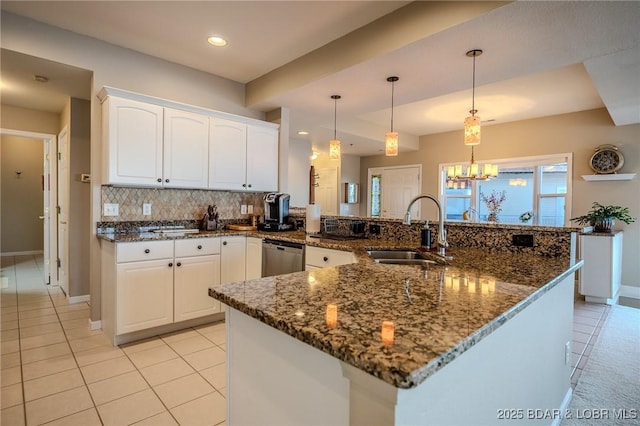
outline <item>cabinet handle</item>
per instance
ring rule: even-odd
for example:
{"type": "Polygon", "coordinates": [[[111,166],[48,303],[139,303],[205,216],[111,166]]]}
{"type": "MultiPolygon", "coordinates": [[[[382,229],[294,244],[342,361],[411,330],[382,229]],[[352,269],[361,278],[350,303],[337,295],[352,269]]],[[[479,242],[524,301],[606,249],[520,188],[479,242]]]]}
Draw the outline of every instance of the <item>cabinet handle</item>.
{"type": "Polygon", "coordinates": [[[250,188],[253,186],[250,184],[248,184],[248,187],[250,188]]]}
{"type": "Polygon", "coordinates": [[[168,265],[169,267],[173,267],[173,263],[170,262],[168,265]]]}
{"type": "Polygon", "coordinates": [[[327,256],[323,257],[324,262],[327,262],[329,260],[327,256]]]}
{"type": "Polygon", "coordinates": [[[162,181],[162,179],[161,178],[157,178],[157,182],[161,183],[162,181]]]}
{"type": "Polygon", "coordinates": [[[176,266],[179,267],[182,265],[181,262],[177,262],[176,266]]]}
{"type": "Polygon", "coordinates": [[[165,179],[165,182],[168,183],[171,181],[169,179],[165,179]]]}
{"type": "Polygon", "coordinates": [[[144,252],[145,254],[149,254],[150,253],[150,249],[145,249],[144,252]]]}
{"type": "Polygon", "coordinates": [[[223,241],[222,245],[223,243],[223,245],[227,245],[227,241],[223,241]]]}
{"type": "Polygon", "coordinates": [[[241,185],[244,187],[245,189],[247,187],[246,183],[241,185]]]}
{"type": "Polygon", "coordinates": [[[202,245],[198,245],[197,248],[199,250],[203,249],[202,248],[202,245]]]}

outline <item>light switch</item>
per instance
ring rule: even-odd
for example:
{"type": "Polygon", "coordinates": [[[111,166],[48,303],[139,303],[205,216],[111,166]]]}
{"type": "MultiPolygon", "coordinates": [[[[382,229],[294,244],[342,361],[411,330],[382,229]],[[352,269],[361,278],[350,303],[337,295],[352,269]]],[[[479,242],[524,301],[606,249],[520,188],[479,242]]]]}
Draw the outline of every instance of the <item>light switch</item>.
{"type": "Polygon", "coordinates": [[[247,214],[247,205],[241,205],[241,214],[247,214]]]}
{"type": "Polygon", "coordinates": [[[143,215],[151,215],[151,210],[152,204],[150,203],[143,203],[143,215]]]}
{"type": "Polygon", "coordinates": [[[249,214],[253,214],[254,208],[254,206],[252,205],[248,205],[248,208],[247,213],[249,214]]]}

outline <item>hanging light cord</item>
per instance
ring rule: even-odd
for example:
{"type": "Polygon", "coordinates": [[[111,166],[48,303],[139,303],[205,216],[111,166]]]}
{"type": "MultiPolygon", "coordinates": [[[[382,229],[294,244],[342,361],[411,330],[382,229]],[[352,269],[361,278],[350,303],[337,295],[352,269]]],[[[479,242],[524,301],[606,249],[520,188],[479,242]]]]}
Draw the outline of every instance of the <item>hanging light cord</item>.
{"type": "Polygon", "coordinates": [[[393,132],[393,128],[394,108],[394,90],[395,80],[392,80],[392,87],[391,106],[391,132],[393,132]]]}
{"type": "Polygon", "coordinates": [[[337,138],[337,101],[338,97],[336,96],[334,96],[334,140],[338,139],[337,138]]]}

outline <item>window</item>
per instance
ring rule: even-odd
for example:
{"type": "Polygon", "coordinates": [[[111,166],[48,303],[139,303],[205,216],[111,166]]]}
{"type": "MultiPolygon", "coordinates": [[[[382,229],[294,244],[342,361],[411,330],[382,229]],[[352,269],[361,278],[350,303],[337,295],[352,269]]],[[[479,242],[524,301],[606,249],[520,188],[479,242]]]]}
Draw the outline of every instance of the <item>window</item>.
{"type": "Polygon", "coordinates": [[[499,177],[490,180],[461,182],[454,188],[447,188],[446,176],[447,164],[440,164],[440,180],[441,194],[444,204],[446,220],[467,220],[479,222],[488,222],[490,212],[487,205],[483,200],[492,194],[501,195],[504,191],[505,197],[500,206],[501,210],[497,214],[498,222],[506,224],[531,224],[547,226],[564,226],[569,224],[570,213],[569,209],[571,203],[567,201],[570,196],[572,159],[569,153],[547,156],[488,161],[499,166],[499,177]]]}
{"type": "Polygon", "coordinates": [[[380,217],[381,203],[380,197],[381,191],[381,175],[377,174],[371,176],[371,186],[370,184],[371,192],[371,217],[380,217]]]}

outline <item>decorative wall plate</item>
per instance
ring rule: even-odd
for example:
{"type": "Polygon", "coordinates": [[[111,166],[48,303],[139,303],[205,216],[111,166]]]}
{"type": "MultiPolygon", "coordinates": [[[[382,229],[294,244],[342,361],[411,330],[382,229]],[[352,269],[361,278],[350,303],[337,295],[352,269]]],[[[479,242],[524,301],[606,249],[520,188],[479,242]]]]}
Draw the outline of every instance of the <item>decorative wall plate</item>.
{"type": "Polygon", "coordinates": [[[597,147],[595,152],[590,159],[590,166],[595,173],[600,174],[610,174],[615,173],[622,168],[624,162],[624,158],[622,154],[615,145],[605,144],[597,147]]]}

